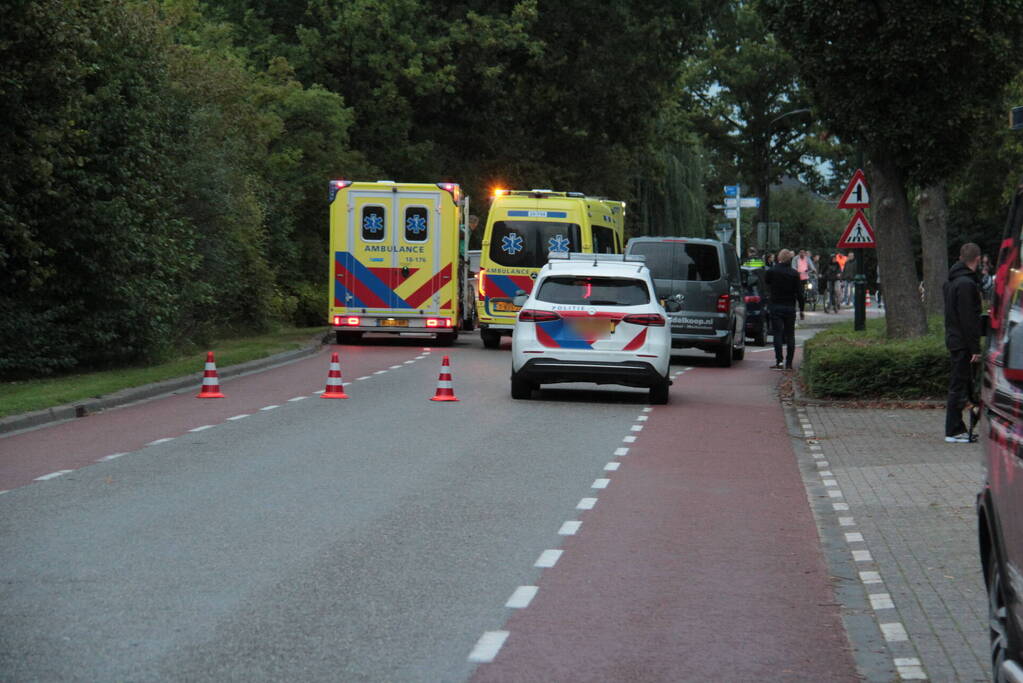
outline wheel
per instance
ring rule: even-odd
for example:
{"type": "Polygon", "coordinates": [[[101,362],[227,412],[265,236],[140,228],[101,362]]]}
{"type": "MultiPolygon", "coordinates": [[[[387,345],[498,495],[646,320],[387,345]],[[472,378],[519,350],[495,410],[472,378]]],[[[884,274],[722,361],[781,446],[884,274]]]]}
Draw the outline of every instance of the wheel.
{"type": "Polygon", "coordinates": [[[744,346],[737,349],[735,348],[732,349],[732,359],[735,361],[740,361],[744,359],[745,351],[745,346],[744,346]]]}
{"type": "Polygon", "coordinates": [[[336,340],[338,344],[356,344],[361,341],[363,334],[362,332],[350,332],[336,331],[336,340]]]}
{"type": "Polygon", "coordinates": [[[715,352],[715,361],[717,366],[722,367],[731,367],[733,360],[733,353],[731,340],[727,340],[729,341],[715,352]]]}
{"type": "Polygon", "coordinates": [[[1004,587],[1004,579],[995,546],[992,544],[988,558],[989,576],[987,581],[988,595],[990,650],[994,680],[999,683],[1006,680],[1001,672],[1002,663],[1008,658],[1013,658],[1017,654],[1014,649],[1012,633],[1004,587]]]}
{"type": "Polygon", "coordinates": [[[669,397],[670,386],[667,380],[649,388],[649,403],[655,405],[663,405],[668,403],[669,397]]]}
{"type": "Polygon", "coordinates": [[[457,338],[457,331],[452,332],[444,332],[436,334],[436,346],[448,347],[453,345],[457,338]]]}
{"type": "Polygon", "coordinates": [[[537,386],[532,383],[519,378],[513,377],[511,380],[511,395],[513,399],[520,400],[527,400],[531,398],[532,392],[537,386]]]}
{"type": "Polygon", "coordinates": [[[499,348],[500,345],[501,335],[497,332],[489,330],[481,330],[480,333],[484,348],[491,349],[499,348]]]}
{"type": "Polygon", "coordinates": [[[761,325],[761,327],[754,339],[754,344],[762,347],[767,345],[767,333],[765,327],[761,325]]]}

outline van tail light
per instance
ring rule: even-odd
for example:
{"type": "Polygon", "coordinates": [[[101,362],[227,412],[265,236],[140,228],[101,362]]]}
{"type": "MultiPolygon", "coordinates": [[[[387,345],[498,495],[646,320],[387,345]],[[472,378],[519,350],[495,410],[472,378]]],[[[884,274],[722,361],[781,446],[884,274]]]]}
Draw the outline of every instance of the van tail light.
{"type": "Polygon", "coordinates": [[[623,322],[638,325],[654,327],[663,327],[665,324],[665,318],[659,314],[653,313],[655,314],[637,314],[627,315],[623,318],[623,322]]]}
{"type": "Polygon", "coordinates": [[[452,320],[449,318],[428,318],[426,321],[426,327],[431,328],[450,328],[452,325],[452,320]]]}
{"type": "Polygon", "coordinates": [[[531,322],[535,323],[544,322],[550,322],[560,319],[560,315],[552,311],[543,311],[532,309],[525,309],[519,312],[518,321],[523,322],[531,322]]]}
{"type": "Polygon", "coordinates": [[[756,295],[749,295],[744,297],[745,303],[761,303],[761,297],[756,295]]]}
{"type": "Polygon", "coordinates": [[[360,317],[354,316],[334,316],[334,326],[358,326],[362,323],[360,317]]]}
{"type": "Polygon", "coordinates": [[[717,302],[717,312],[722,313],[726,313],[730,312],[731,298],[729,294],[723,294],[718,297],[717,302]]]}
{"type": "Polygon", "coordinates": [[[485,268],[480,268],[477,275],[478,295],[478,301],[484,301],[486,297],[485,292],[485,268]]]}

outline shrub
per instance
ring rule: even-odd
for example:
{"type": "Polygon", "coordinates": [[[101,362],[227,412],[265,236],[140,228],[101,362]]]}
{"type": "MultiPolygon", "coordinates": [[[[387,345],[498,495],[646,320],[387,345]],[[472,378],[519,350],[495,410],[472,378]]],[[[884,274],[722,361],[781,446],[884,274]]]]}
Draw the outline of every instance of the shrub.
{"type": "Polygon", "coordinates": [[[849,399],[913,399],[942,397],[946,392],[948,379],[948,353],[944,345],[942,318],[936,316],[930,320],[929,333],[926,337],[904,340],[890,340],[885,337],[883,320],[868,320],[866,332],[854,332],[852,323],[839,324],[817,335],[806,343],[801,371],[805,385],[812,396],[820,398],[849,399]]]}

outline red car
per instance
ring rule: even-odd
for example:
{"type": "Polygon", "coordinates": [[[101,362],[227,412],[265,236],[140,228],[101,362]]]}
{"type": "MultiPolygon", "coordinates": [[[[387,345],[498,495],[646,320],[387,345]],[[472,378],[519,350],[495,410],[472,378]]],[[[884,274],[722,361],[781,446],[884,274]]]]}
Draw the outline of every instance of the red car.
{"type": "Polygon", "coordinates": [[[977,499],[978,527],[980,553],[989,600],[989,626],[994,680],[1023,683],[1023,264],[1020,259],[1023,240],[1023,186],[1022,182],[1017,188],[1000,250],[990,319],[983,380],[980,431],[986,462],[985,484],[977,499]]]}

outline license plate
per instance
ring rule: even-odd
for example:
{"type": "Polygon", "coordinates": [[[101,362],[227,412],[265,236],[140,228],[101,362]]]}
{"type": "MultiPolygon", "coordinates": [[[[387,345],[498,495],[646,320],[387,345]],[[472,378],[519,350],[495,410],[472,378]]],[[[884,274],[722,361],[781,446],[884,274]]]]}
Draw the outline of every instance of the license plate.
{"type": "Polygon", "coordinates": [[[408,327],[408,320],[402,319],[395,319],[383,319],[379,321],[379,326],[386,327],[408,327]]]}
{"type": "Polygon", "coordinates": [[[606,318],[582,318],[577,319],[572,322],[573,329],[579,334],[589,337],[597,337],[613,333],[618,321],[606,318]]]}
{"type": "Polygon", "coordinates": [[[502,312],[518,312],[522,308],[512,303],[499,301],[494,303],[494,310],[502,312]]]}

